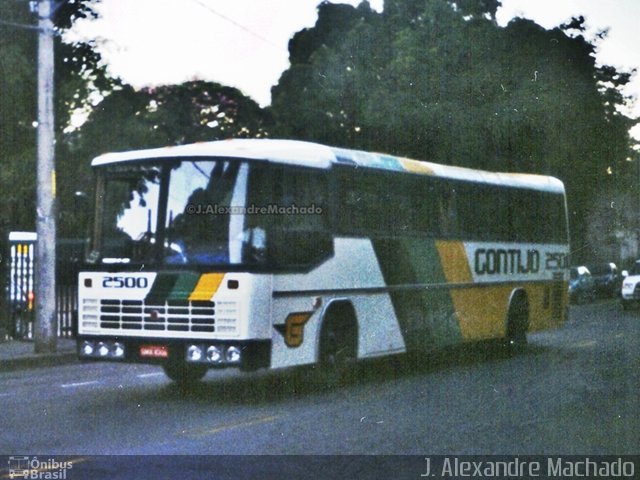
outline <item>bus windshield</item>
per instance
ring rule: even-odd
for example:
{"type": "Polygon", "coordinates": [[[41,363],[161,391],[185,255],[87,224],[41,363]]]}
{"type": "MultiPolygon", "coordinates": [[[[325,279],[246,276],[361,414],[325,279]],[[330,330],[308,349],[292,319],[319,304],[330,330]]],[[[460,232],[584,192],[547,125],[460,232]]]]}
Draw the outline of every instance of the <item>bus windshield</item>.
{"type": "Polygon", "coordinates": [[[313,232],[320,234],[323,228],[323,215],[296,215],[297,210],[277,210],[284,206],[308,204],[321,201],[316,195],[324,195],[321,183],[307,173],[297,171],[283,172],[277,168],[250,164],[245,161],[215,159],[150,161],[105,166],[98,172],[97,212],[91,261],[109,264],[220,265],[266,265],[270,263],[303,264],[320,254],[315,250],[313,232]]]}

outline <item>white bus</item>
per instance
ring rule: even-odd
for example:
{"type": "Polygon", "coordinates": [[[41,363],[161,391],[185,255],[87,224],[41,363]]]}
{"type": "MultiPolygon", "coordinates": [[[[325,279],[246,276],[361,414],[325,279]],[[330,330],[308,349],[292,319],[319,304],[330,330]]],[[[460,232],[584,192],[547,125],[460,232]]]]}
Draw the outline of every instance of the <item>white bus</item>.
{"type": "Polygon", "coordinates": [[[296,141],[280,140],[229,140],[165,148],[106,154],[92,160],[97,179],[95,220],[86,267],[79,275],[78,352],[82,359],[160,364],[172,380],[185,383],[201,379],[209,368],[237,367],[247,370],[318,364],[327,372],[341,373],[358,360],[406,352],[421,352],[462,342],[499,338],[516,347],[526,344],[528,332],[559,326],[566,317],[569,250],[564,186],[559,180],[546,176],[493,173],[296,141]]]}

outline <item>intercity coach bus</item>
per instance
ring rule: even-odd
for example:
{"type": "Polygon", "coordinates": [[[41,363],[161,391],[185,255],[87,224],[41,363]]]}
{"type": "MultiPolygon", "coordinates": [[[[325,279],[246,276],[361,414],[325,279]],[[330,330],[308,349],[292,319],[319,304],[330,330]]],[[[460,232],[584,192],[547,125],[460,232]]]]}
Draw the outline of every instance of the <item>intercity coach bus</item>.
{"type": "Polygon", "coordinates": [[[502,338],[505,344],[517,348],[527,343],[527,333],[558,326],[566,318],[569,253],[564,185],[555,178],[536,175],[492,173],[298,141],[256,139],[222,141],[101,155],[92,161],[96,176],[96,207],[86,267],[79,275],[78,352],[82,359],[160,364],[170,379],[184,384],[201,379],[209,368],[237,367],[246,370],[319,364],[320,371],[342,375],[358,360],[400,353],[424,352],[455,343],[502,338]]]}

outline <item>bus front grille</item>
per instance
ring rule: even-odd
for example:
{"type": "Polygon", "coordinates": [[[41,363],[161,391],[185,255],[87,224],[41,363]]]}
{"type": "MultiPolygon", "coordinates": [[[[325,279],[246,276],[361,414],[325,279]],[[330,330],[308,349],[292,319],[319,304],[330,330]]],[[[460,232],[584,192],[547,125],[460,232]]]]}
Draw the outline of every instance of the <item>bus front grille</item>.
{"type": "Polygon", "coordinates": [[[101,299],[98,318],[100,328],[105,329],[123,331],[191,332],[198,333],[214,333],[228,335],[235,335],[238,331],[237,319],[238,315],[237,303],[229,301],[189,301],[169,300],[162,304],[147,304],[143,301],[136,300],[101,299]]]}

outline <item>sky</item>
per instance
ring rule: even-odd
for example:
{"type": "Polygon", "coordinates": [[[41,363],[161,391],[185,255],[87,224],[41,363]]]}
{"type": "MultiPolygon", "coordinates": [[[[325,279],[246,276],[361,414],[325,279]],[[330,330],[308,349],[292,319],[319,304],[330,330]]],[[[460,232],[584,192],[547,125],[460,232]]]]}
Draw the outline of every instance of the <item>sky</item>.
{"type": "MultiPolygon", "coordinates": [[[[270,89],[288,67],[288,41],[296,31],[314,26],[317,16],[316,7],[320,0],[103,0],[98,9],[101,17],[97,20],[79,22],[75,32],[82,37],[97,40],[101,54],[108,64],[110,72],[135,87],[176,83],[194,79],[208,80],[236,87],[263,106],[270,104],[270,89]]],[[[640,15],[640,0],[502,0],[502,6],[497,15],[499,24],[504,25],[515,16],[530,18],[546,28],[555,27],[575,16],[583,15],[587,18],[588,38],[605,29],[609,29],[608,37],[600,42],[596,55],[598,63],[611,65],[626,71],[640,67],[640,41],[637,33],[640,15]]],[[[640,73],[624,93],[640,97],[640,73]]],[[[383,8],[383,0],[370,0],[371,7],[379,11],[383,8]]],[[[625,113],[640,117],[640,100],[632,111],[625,113]]],[[[333,3],[359,4],[359,0],[333,0],[333,3]]],[[[640,139],[640,127],[635,127],[634,136],[640,139]]]]}

